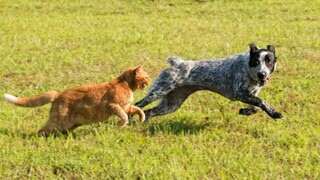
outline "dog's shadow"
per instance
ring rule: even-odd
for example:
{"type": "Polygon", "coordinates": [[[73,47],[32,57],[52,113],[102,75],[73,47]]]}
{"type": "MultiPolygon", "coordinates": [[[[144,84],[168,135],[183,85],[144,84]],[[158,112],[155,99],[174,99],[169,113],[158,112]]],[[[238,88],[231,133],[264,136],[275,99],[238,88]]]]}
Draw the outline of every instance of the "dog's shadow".
{"type": "Polygon", "coordinates": [[[169,121],[157,123],[154,123],[150,124],[148,129],[150,134],[153,135],[164,133],[166,134],[183,135],[187,135],[198,134],[208,126],[212,125],[210,124],[212,123],[206,122],[198,123],[190,121],[185,120],[181,120],[179,121],[169,121]]]}

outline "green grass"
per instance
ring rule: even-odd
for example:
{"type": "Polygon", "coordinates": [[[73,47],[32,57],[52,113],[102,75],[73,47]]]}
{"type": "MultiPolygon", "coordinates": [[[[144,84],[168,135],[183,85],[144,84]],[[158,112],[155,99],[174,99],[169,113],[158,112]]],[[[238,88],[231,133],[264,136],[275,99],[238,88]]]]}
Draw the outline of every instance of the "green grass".
{"type": "MultiPolygon", "coordinates": [[[[21,96],[30,96],[49,90],[62,90],[79,85],[98,83],[111,80],[128,67],[143,64],[153,79],[168,65],[165,60],[169,56],[175,55],[196,60],[223,57],[242,52],[248,49],[248,43],[255,42],[259,47],[274,43],[278,59],[278,67],[271,82],[259,93],[271,106],[283,113],[284,118],[275,122],[262,111],[249,117],[237,115],[238,109],[246,105],[239,102],[232,102],[216,94],[209,92],[199,92],[191,96],[178,111],[172,114],[151,119],[148,125],[131,124],[122,130],[115,125],[116,119],[112,118],[105,124],[86,126],[77,129],[66,137],[61,136],[46,138],[35,136],[37,130],[44,124],[48,117],[49,105],[32,109],[15,107],[1,100],[0,105],[0,179],[55,179],[59,178],[76,179],[235,179],[320,179],[320,99],[319,95],[320,83],[320,1],[314,1],[207,1],[143,1],[139,2],[125,1],[32,1],[0,0],[0,94],[9,93],[21,96]]],[[[135,100],[140,100],[147,91],[136,91],[135,100]]]]}

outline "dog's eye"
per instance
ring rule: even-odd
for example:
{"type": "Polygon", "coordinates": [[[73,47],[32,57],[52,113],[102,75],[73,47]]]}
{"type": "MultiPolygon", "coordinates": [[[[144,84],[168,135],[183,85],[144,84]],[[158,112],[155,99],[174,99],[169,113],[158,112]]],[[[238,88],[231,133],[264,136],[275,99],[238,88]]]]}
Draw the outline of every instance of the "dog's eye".
{"type": "Polygon", "coordinates": [[[265,56],[265,62],[266,64],[270,64],[271,60],[269,56],[265,56]]]}
{"type": "Polygon", "coordinates": [[[258,60],[254,62],[256,63],[255,64],[256,66],[260,64],[260,61],[258,60]]]}

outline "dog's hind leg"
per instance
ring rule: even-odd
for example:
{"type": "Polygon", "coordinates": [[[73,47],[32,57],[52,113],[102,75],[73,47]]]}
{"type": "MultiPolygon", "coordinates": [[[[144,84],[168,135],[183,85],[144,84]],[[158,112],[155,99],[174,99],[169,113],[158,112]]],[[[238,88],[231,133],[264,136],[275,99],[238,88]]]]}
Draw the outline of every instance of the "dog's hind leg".
{"type": "Polygon", "coordinates": [[[156,107],[149,109],[145,111],[146,119],[144,122],[146,123],[149,119],[155,116],[163,115],[171,113],[175,111],[180,108],[183,103],[188,97],[189,95],[198,90],[202,89],[201,87],[195,86],[182,86],[172,91],[163,97],[161,99],[159,103],[156,107]]]}
{"type": "Polygon", "coordinates": [[[145,97],[141,100],[136,103],[135,102],[135,106],[142,108],[147,105],[156,100],[160,99],[165,96],[172,91],[176,89],[178,85],[181,80],[181,77],[177,77],[178,75],[177,76],[178,73],[172,69],[167,69],[160,74],[151,87],[149,91],[145,97]]]}
{"type": "Polygon", "coordinates": [[[154,101],[158,100],[167,95],[170,91],[174,90],[175,87],[172,85],[168,84],[164,84],[160,85],[156,84],[155,86],[151,87],[151,88],[147,95],[141,100],[136,103],[135,102],[135,106],[142,108],[147,105],[154,101]]]}

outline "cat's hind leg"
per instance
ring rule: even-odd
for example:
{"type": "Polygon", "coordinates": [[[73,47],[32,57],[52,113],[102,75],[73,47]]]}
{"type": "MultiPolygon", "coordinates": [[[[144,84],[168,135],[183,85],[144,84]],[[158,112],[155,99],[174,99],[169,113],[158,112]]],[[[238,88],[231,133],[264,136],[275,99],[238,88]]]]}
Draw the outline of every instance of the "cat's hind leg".
{"type": "Polygon", "coordinates": [[[67,129],[63,127],[63,126],[60,121],[60,117],[50,117],[50,118],[46,123],[38,132],[39,135],[44,135],[42,136],[48,137],[50,135],[55,135],[59,133],[65,133],[67,129]]]}
{"type": "Polygon", "coordinates": [[[51,134],[54,135],[60,133],[65,134],[69,131],[71,131],[84,124],[86,124],[86,118],[83,116],[79,114],[77,115],[73,115],[75,116],[70,119],[66,119],[68,118],[61,116],[55,117],[51,117],[47,123],[40,129],[38,133],[47,137],[51,134]]]}
{"type": "Polygon", "coordinates": [[[38,132],[38,134],[43,135],[47,137],[51,134],[54,135],[58,134],[59,132],[62,133],[66,133],[68,129],[69,129],[73,126],[72,122],[69,121],[69,106],[68,108],[69,101],[65,100],[61,99],[63,100],[59,100],[53,103],[51,108],[50,111],[50,115],[49,119],[46,123],[38,132]]]}

